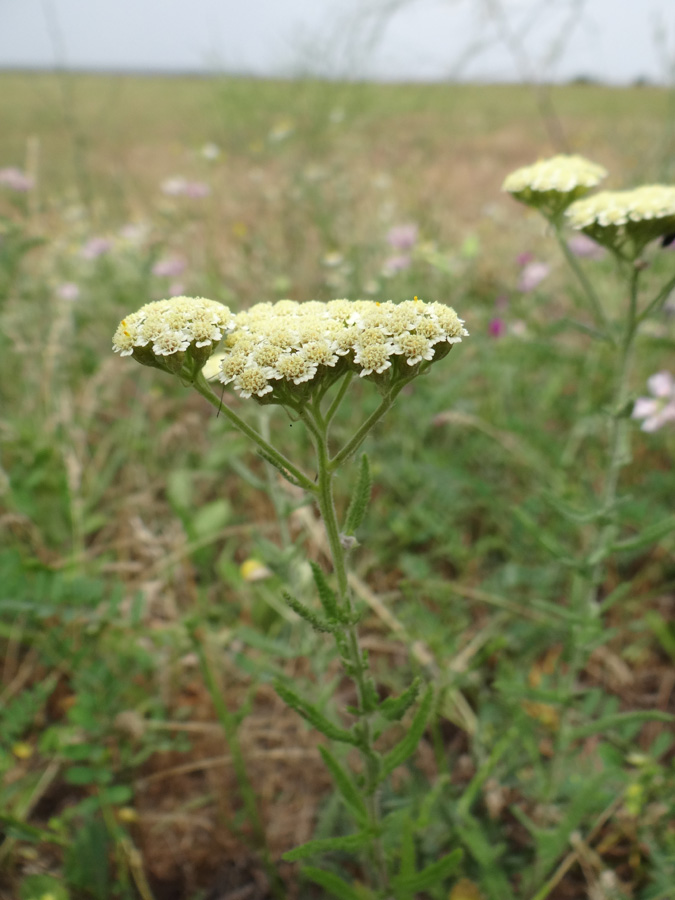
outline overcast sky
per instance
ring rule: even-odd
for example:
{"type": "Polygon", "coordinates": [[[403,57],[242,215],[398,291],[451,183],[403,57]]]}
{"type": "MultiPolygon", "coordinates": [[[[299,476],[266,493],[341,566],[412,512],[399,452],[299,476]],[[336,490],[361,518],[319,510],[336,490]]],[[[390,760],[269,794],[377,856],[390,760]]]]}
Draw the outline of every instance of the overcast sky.
{"type": "Polygon", "coordinates": [[[392,80],[517,80],[526,76],[562,81],[582,75],[613,83],[628,83],[640,77],[664,83],[675,71],[675,0],[347,0],[0,0],[0,68],[65,66],[74,69],[164,71],[229,72],[271,76],[314,74],[343,78],[374,78],[392,80]]]}

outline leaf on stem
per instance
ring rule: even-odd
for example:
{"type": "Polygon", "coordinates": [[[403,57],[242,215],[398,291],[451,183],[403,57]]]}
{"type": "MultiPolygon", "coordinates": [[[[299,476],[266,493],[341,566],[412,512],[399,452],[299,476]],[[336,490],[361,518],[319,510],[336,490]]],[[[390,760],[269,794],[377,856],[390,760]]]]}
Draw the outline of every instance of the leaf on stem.
{"type": "Polygon", "coordinates": [[[372,483],[368,458],[365,452],[361,457],[358,476],[345,519],[344,531],[345,535],[353,535],[364,519],[370,499],[372,483]]]}
{"type": "Polygon", "coordinates": [[[675,530],[675,515],[671,515],[652,525],[644,529],[635,537],[614,543],[609,548],[611,552],[622,552],[639,550],[656,542],[670,533],[675,530]]]}
{"type": "Polygon", "coordinates": [[[341,851],[351,853],[365,847],[371,842],[372,834],[364,830],[353,834],[335,837],[311,840],[283,854],[283,859],[288,862],[294,862],[317,854],[334,851],[341,851]]]}
{"type": "Polygon", "coordinates": [[[358,891],[337,875],[331,872],[321,870],[314,867],[305,867],[302,871],[303,875],[322,887],[331,894],[341,900],[370,900],[370,898],[374,898],[374,894],[366,888],[359,885],[358,891]]]}
{"type": "Polygon", "coordinates": [[[301,602],[287,592],[283,592],[282,596],[289,607],[298,615],[310,624],[316,631],[326,633],[334,632],[339,625],[334,624],[328,621],[311,610],[301,602]]]}
{"type": "Polygon", "coordinates": [[[400,765],[410,756],[414,753],[424,732],[431,709],[433,693],[430,685],[423,696],[419,707],[403,740],[384,756],[380,774],[380,781],[390,774],[396,767],[400,765]]]}
{"type": "Polygon", "coordinates": [[[275,689],[280,698],[320,732],[330,739],[349,744],[358,745],[359,741],[357,737],[350,732],[334,724],[321,713],[316,706],[303,699],[291,689],[279,682],[275,682],[275,689]]]}
{"type": "Polygon", "coordinates": [[[338,623],[342,621],[340,615],[335,593],[330,587],[322,570],[318,564],[314,562],[310,562],[315,582],[321,603],[328,617],[329,621],[338,623]]]}
{"type": "Polygon", "coordinates": [[[389,721],[397,721],[401,719],[405,713],[415,701],[420,692],[420,678],[415,678],[411,685],[398,697],[388,697],[379,705],[379,712],[389,721]]]}
{"type": "Polygon", "coordinates": [[[341,765],[334,755],[326,747],[319,747],[319,751],[327,768],[329,769],[340,795],[361,826],[368,824],[368,814],[362,794],[354,784],[349,774],[341,765]]]}
{"type": "Polygon", "coordinates": [[[392,879],[392,885],[396,891],[417,892],[429,889],[449,876],[457,867],[462,859],[463,853],[462,849],[458,848],[415,874],[410,876],[398,876],[392,879]]]}

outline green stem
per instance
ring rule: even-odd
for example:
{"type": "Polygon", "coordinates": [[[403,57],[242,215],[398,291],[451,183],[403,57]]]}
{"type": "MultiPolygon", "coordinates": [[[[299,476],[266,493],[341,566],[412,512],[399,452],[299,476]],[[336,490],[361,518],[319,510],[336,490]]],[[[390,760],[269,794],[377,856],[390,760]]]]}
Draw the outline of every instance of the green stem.
{"type": "Polygon", "coordinates": [[[667,299],[671,292],[675,287],[675,275],[637,317],[636,325],[638,325],[653,312],[667,299]]]}
{"type": "Polygon", "coordinates": [[[391,407],[395,399],[403,388],[411,379],[406,379],[396,383],[383,398],[380,404],[371,414],[347,443],[329,462],[330,470],[334,471],[351,456],[357,451],[369,432],[391,407]]]}
{"type": "Polygon", "coordinates": [[[638,285],[640,270],[634,266],[630,279],[629,307],[618,355],[612,404],[608,462],[601,499],[601,508],[610,520],[601,531],[590,557],[598,559],[591,569],[587,599],[589,608],[597,612],[597,592],[603,578],[605,552],[615,537],[617,525],[614,509],[616,501],[619,478],[622,469],[629,460],[628,442],[630,424],[625,413],[629,395],[629,378],[632,358],[639,321],[637,314],[638,285]]]}
{"type": "MultiPolygon", "coordinates": [[[[326,423],[315,419],[310,430],[314,437],[317,454],[318,474],[317,501],[326,532],[337,585],[340,606],[350,623],[343,626],[344,650],[349,673],[356,687],[360,717],[359,725],[360,737],[359,749],[363,758],[365,779],[364,792],[370,823],[374,833],[372,848],[372,858],[379,888],[387,892],[389,881],[383,845],[379,836],[381,815],[378,787],[380,771],[379,757],[375,750],[371,723],[368,663],[360,644],[357,629],[353,621],[354,608],[348,581],[345,553],[340,537],[340,531],[333,496],[333,478],[337,457],[331,461],[328,452],[328,439],[326,423]]],[[[371,425],[384,413],[383,409],[371,425]]],[[[359,443],[366,437],[364,431],[359,443]]],[[[303,417],[307,421],[309,414],[303,417]]]]}
{"type": "Polygon", "coordinates": [[[596,324],[601,333],[603,338],[615,344],[610,325],[598,296],[583,268],[569,248],[563,236],[559,225],[554,224],[554,233],[561,250],[566,260],[582,287],[589,301],[596,324]]]}
{"type": "Polygon", "coordinates": [[[302,488],[312,493],[316,493],[316,487],[313,481],[278,451],[255,430],[250,426],[216,396],[211,389],[202,372],[199,372],[193,382],[195,389],[213,406],[229,420],[231,424],[251,440],[269,457],[276,462],[279,467],[289,472],[302,488]]]}
{"type": "Polygon", "coordinates": [[[329,426],[346,393],[346,392],[353,377],[353,372],[348,372],[342,380],[340,387],[325,416],[325,420],[326,426],[329,426]]]}
{"type": "MultiPolygon", "coordinates": [[[[287,521],[286,500],[281,494],[277,476],[272,466],[267,464],[266,469],[268,492],[274,507],[282,546],[285,550],[290,547],[292,543],[287,521]]],[[[270,434],[268,410],[262,409],[259,415],[261,437],[269,443],[270,434]]]]}
{"type": "Polygon", "coordinates": [[[270,855],[265,832],[259,812],[255,793],[247,772],[243,754],[238,738],[236,720],[225,703],[198,628],[193,627],[190,633],[199,661],[203,679],[210,696],[229,749],[234,770],[248,820],[252,828],[256,847],[259,853],[268,878],[273,895],[279,900],[285,899],[285,890],[270,855]]]}

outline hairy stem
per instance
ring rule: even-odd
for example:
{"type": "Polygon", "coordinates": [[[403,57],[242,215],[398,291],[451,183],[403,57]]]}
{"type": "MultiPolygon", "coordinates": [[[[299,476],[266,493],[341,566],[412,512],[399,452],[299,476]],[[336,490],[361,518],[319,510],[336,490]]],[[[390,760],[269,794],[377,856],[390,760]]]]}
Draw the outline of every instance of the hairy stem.
{"type": "Polygon", "coordinates": [[[554,233],[561,250],[566,260],[579,282],[589,302],[595,320],[596,326],[600,331],[603,338],[614,343],[611,328],[600,300],[591,282],[582,267],[564,239],[559,225],[554,225],[554,233]]]}
{"type": "MultiPolygon", "coordinates": [[[[379,889],[388,893],[388,875],[383,847],[379,835],[381,816],[378,787],[380,770],[379,756],[374,747],[371,720],[371,703],[369,685],[368,661],[360,645],[357,628],[353,621],[354,607],[348,580],[345,551],[342,545],[333,494],[333,477],[337,457],[331,461],[328,454],[328,436],[325,421],[317,422],[315,417],[310,429],[314,438],[317,455],[318,479],[317,501],[326,532],[337,585],[339,604],[349,623],[343,626],[344,645],[346,649],[346,667],[355,685],[360,715],[359,727],[360,737],[359,749],[363,758],[365,783],[364,788],[365,800],[371,826],[375,834],[372,840],[372,860],[379,889]]],[[[391,404],[391,400],[385,408],[379,407],[380,414],[372,420],[371,427],[391,404]]],[[[359,445],[366,436],[365,430],[359,440],[359,445]]]]}
{"type": "Polygon", "coordinates": [[[213,406],[229,420],[231,424],[251,440],[270,458],[276,462],[279,467],[289,472],[302,488],[314,494],[317,490],[314,482],[277,450],[254,429],[250,426],[216,396],[201,372],[194,379],[193,384],[197,391],[213,406]]]}

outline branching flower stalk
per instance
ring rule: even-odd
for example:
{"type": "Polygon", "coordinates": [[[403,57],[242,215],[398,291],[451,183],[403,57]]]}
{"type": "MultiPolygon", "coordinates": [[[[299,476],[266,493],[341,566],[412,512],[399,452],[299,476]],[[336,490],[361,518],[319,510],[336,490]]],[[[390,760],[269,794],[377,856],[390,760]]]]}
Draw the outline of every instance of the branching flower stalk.
{"type": "MultiPolygon", "coordinates": [[[[426,726],[432,704],[432,688],[426,688],[404,738],[385,755],[377,750],[376,741],[389,724],[401,719],[415,703],[421,690],[417,679],[399,696],[380,700],[358,632],[358,613],[349,586],[346,555],[356,543],[354,535],[365,515],[371,486],[367,456],[361,458],[357,483],[342,525],[338,518],[332,490],[336,473],[357,451],[405,386],[443,357],[468,333],[454,311],[443,304],[411,300],[399,304],[340,300],[299,304],[288,300],[256,306],[234,317],[225,306],[206,299],[185,297],[148,304],[121,322],[112,343],[115,351],[175,375],[194,388],[255,444],[261,456],[287,479],[313,497],[324,525],[333,566],[334,589],[316,563],[312,566],[322,611],[313,610],[292,595],[286,595],[287,605],[316,630],[331,634],[345,672],[353,681],[357,705],[348,709],[351,727],[338,725],[286,683],[276,684],[281,698],[328,738],[359,750],[363,770],[355,778],[326,747],[321,754],[358,828],[354,834],[310,842],[285,855],[291,861],[331,850],[364,854],[370,865],[369,888],[363,887],[358,896],[375,900],[404,900],[446,878],[460,861],[457,850],[417,872],[412,832],[395,836],[401,847],[397,855],[385,850],[380,797],[382,786],[392,771],[414,752],[426,726]],[[225,403],[210,386],[214,379],[231,386],[243,398],[284,407],[288,415],[304,424],[314,444],[317,476],[314,481],[225,403]],[[355,375],[378,388],[382,401],[339,450],[332,452],[330,427],[355,375]]],[[[310,867],[304,872],[329,892],[341,897],[356,896],[351,886],[334,874],[310,867]]],[[[262,842],[260,820],[240,754],[237,773],[253,829],[262,842]]],[[[228,740],[236,742],[236,733],[203,657],[205,675],[228,740]]]]}
{"type": "Polygon", "coordinates": [[[567,261],[582,287],[597,330],[594,334],[610,344],[614,357],[615,376],[609,410],[610,422],[603,487],[596,496],[595,508],[588,518],[596,523],[595,537],[579,562],[576,594],[578,611],[591,622],[600,615],[599,594],[604,578],[606,561],[615,551],[619,534],[618,511],[620,473],[630,459],[630,379],[634,345],[641,324],[651,315],[659,311],[675,284],[675,277],[660,289],[654,298],[640,309],[639,282],[646,265],[643,254],[649,242],[675,231],[675,186],[651,185],[624,191],[603,191],[584,197],[607,174],[603,168],[578,156],[558,156],[518,170],[507,177],[502,187],[520,201],[537,209],[549,222],[567,261]],[[615,321],[608,315],[591,281],[570,250],[564,238],[565,225],[581,231],[611,252],[615,259],[620,278],[627,286],[627,304],[615,321]]]}

